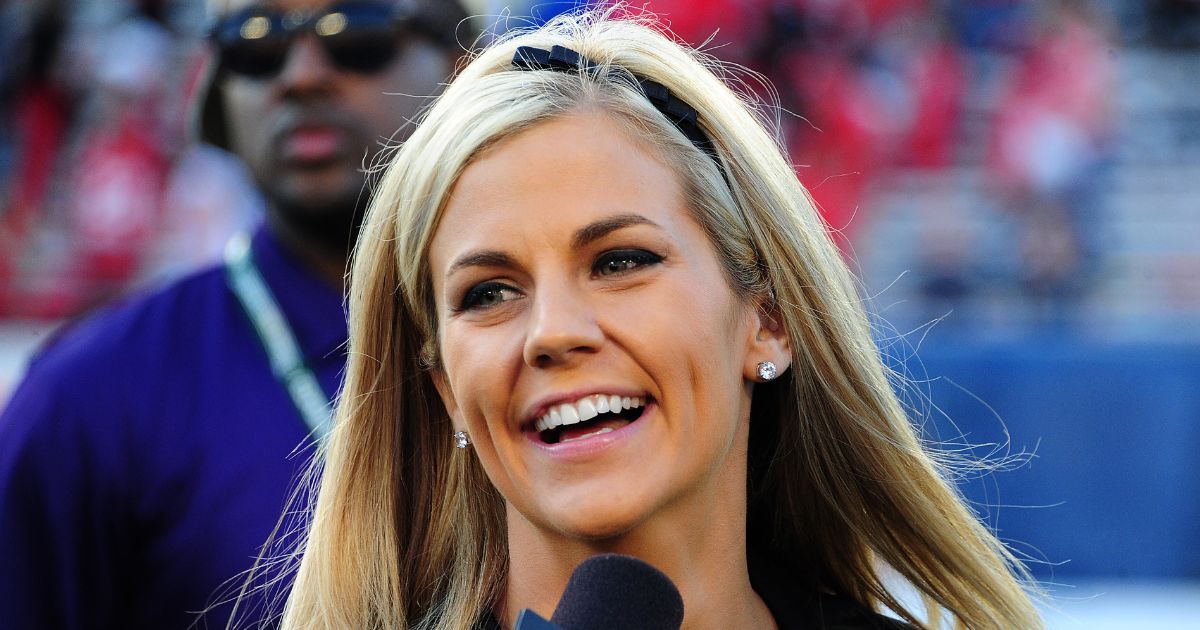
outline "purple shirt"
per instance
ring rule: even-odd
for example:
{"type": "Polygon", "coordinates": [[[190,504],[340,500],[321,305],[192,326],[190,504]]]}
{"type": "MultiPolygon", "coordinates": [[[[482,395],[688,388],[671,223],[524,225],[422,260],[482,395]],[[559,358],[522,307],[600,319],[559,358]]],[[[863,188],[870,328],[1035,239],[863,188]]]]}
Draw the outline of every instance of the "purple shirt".
{"type": "MultiPolygon", "coordinates": [[[[271,373],[266,354],[240,305],[227,286],[224,267],[216,266],[196,273],[154,293],[125,300],[65,329],[39,353],[0,418],[0,625],[9,629],[98,628],[186,628],[221,588],[249,568],[279,518],[292,482],[307,464],[311,448],[293,453],[308,431],[289,396],[271,373]]],[[[340,294],[306,269],[262,229],[253,237],[253,257],[291,326],[304,357],[328,395],[336,391],[345,362],[346,327],[340,294]]],[[[224,627],[230,611],[227,605],[207,614],[199,627],[224,627]]]]}

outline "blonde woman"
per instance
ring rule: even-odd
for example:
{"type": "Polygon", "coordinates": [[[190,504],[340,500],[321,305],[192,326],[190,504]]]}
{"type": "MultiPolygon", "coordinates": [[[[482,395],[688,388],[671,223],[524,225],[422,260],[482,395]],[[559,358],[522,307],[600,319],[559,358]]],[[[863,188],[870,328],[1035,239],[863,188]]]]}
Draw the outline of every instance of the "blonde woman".
{"type": "Polygon", "coordinates": [[[683,594],[685,628],[930,627],[949,619],[972,628],[1032,628],[1040,622],[1020,583],[1025,571],[965,508],[934,457],[923,448],[890,386],[850,275],[777,141],[748,102],[725,85],[702,58],[644,24],[605,13],[561,18],[540,29],[495,43],[470,61],[396,154],[381,181],[354,258],[350,304],[350,362],[311,526],[284,620],[285,628],[508,628],[525,607],[549,618],[574,566],[601,551],[633,555],[665,572],[683,594]],[[924,596],[921,608],[899,602],[881,576],[888,566],[924,596]]]}

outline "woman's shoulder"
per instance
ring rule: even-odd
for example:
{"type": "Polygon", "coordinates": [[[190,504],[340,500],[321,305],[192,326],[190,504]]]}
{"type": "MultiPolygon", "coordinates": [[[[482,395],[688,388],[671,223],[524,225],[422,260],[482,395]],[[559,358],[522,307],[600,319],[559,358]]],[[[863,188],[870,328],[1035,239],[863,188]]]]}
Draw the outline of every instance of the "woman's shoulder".
{"type": "Polygon", "coordinates": [[[802,612],[793,620],[786,620],[775,617],[780,630],[788,630],[792,628],[808,628],[815,627],[831,630],[869,629],[874,630],[914,630],[914,626],[904,621],[878,613],[849,598],[833,595],[820,595],[809,611],[802,612]]]}
{"type": "Polygon", "coordinates": [[[752,585],[772,613],[779,630],[818,628],[826,630],[913,630],[913,626],[907,622],[881,614],[850,597],[826,592],[817,592],[784,566],[765,555],[750,553],[750,574],[752,585]]]}

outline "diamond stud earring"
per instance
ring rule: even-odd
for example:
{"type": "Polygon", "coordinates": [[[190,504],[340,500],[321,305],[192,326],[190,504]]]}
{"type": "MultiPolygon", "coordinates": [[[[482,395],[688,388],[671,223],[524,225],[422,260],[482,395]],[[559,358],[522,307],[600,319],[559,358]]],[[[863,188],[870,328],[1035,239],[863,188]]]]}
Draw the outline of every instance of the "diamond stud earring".
{"type": "Polygon", "coordinates": [[[772,381],[777,375],[777,369],[774,363],[767,361],[762,361],[757,366],[757,372],[759,377],[764,381],[772,381]]]}
{"type": "Polygon", "coordinates": [[[469,439],[466,433],[462,431],[458,431],[453,434],[456,448],[461,449],[465,449],[470,443],[469,439]]]}

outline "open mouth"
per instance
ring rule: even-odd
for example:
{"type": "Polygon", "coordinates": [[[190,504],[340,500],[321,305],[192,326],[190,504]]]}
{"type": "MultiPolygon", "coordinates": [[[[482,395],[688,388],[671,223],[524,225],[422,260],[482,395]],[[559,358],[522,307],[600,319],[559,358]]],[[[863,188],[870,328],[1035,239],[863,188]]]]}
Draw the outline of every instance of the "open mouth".
{"type": "Polygon", "coordinates": [[[574,402],[556,405],[529,426],[528,430],[536,432],[537,439],[546,444],[556,444],[586,439],[614,431],[636,422],[643,414],[647,405],[652,399],[640,397],[625,397],[601,394],[588,396],[574,402]]]}

